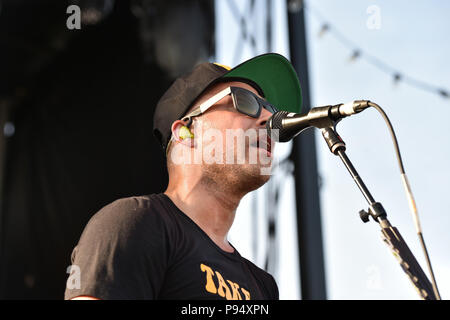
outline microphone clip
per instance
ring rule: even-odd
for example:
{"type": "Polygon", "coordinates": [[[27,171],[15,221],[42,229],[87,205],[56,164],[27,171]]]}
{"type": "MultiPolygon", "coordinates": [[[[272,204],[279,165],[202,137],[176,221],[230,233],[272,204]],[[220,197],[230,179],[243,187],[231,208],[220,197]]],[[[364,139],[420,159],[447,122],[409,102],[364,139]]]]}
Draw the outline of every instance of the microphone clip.
{"type": "Polygon", "coordinates": [[[345,143],[335,130],[333,124],[333,127],[325,127],[321,129],[322,135],[324,138],[330,150],[333,154],[338,155],[338,151],[345,151],[346,147],[345,143]]]}

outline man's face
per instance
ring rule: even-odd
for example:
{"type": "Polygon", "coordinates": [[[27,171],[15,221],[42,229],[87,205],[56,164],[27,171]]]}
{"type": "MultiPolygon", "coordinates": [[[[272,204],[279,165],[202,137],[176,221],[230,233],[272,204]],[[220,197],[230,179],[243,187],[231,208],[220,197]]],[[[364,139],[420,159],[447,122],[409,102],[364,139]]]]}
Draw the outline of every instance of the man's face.
{"type": "MultiPolygon", "coordinates": [[[[273,115],[263,107],[259,118],[254,118],[241,113],[234,108],[231,95],[227,95],[195,120],[193,127],[197,152],[201,148],[203,172],[222,180],[225,175],[229,181],[230,177],[235,184],[244,184],[252,190],[256,189],[267,181],[270,177],[266,170],[272,165],[272,156],[271,141],[267,137],[265,127],[267,120],[273,115]]],[[[194,108],[219,92],[230,86],[243,88],[250,91],[259,96],[256,90],[251,86],[242,82],[228,82],[216,84],[196,101],[194,108]]]]}

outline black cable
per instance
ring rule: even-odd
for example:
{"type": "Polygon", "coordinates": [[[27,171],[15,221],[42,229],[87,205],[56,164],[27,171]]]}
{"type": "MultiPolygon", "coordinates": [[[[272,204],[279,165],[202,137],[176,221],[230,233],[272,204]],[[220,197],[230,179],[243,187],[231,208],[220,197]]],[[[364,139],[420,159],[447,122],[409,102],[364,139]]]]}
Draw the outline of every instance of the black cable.
{"type": "Polygon", "coordinates": [[[433,290],[437,300],[441,300],[431,263],[419,222],[419,219],[414,199],[412,195],[411,189],[407,179],[402,160],[397,139],[392,125],[388,117],[384,111],[380,106],[373,102],[369,102],[368,105],[376,109],[382,116],[386,123],[388,127],[393,141],[398,163],[404,184],[406,191],[407,196],[410,203],[410,207],[412,211],[417,233],[423,250],[429,272],[431,276],[433,290]]]}
{"type": "Polygon", "coordinates": [[[371,102],[368,102],[368,105],[374,108],[381,114],[387,125],[389,129],[391,137],[393,141],[397,159],[401,174],[405,174],[403,163],[401,156],[397,139],[392,125],[387,115],[381,107],[375,103],[371,102]]]}
{"type": "Polygon", "coordinates": [[[422,233],[419,233],[418,235],[421,243],[424,254],[426,258],[427,266],[431,275],[433,288],[435,295],[437,300],[441,300],[440,294],[438,290],[437,285],[431,263],[422,233]]]}

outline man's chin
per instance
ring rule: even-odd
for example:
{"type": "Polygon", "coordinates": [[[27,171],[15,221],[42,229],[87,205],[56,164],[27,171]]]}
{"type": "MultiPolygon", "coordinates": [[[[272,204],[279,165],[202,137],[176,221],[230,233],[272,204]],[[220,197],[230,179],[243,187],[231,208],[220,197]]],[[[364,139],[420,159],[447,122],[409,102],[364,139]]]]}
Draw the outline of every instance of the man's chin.
{"type": "Polygon", "coordinates": [[[264,174],[264,169],[268,169],[258,164],[244,164],[242,165],[236,165],[236,174],[239,174],[239,179],[238,177],[239,182],[242,186],[246,186],[249,190],[249,192],[257,189],[266,183],[270,178],[270,174],[264,174]]]}
{"type": "Polygon", "coordinates": [[[259,188],[267,182],[270,178],[270,174],[261,174],[263,167],[258,164],[213,164],[205,167],[203,172],[209,177],[208,181],[215,181],[214,183],[218,186],[224,187],[233,192],[243,195],[259,188]]]}

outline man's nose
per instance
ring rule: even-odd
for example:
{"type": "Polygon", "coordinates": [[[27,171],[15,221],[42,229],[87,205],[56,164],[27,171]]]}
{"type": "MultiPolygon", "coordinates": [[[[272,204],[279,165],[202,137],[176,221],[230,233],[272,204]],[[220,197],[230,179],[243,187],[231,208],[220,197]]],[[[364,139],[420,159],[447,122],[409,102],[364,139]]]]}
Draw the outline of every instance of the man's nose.
{"type": "Polygon", "coordinates": [[[263,107],[260,116],[257,121],[259,127],[265,127],[268,120],[272,115],[273,114],[264,108],[263,107]]]}

